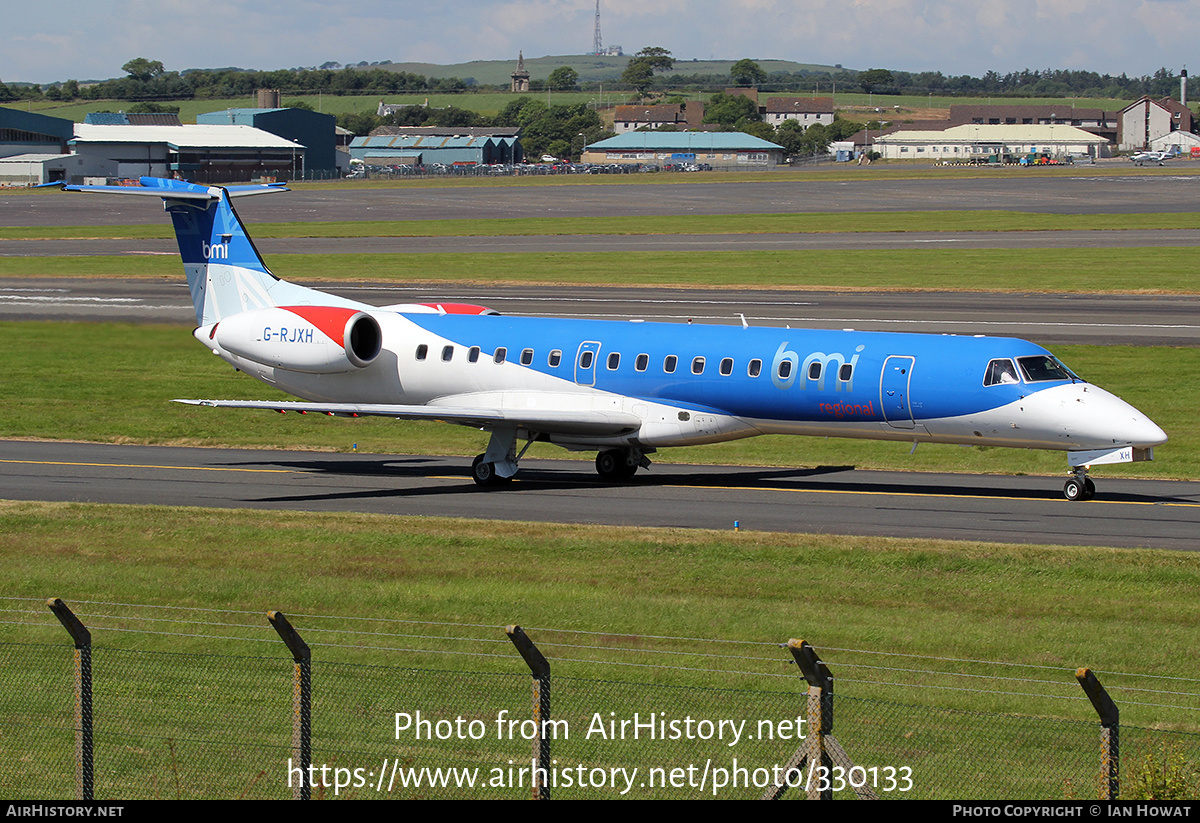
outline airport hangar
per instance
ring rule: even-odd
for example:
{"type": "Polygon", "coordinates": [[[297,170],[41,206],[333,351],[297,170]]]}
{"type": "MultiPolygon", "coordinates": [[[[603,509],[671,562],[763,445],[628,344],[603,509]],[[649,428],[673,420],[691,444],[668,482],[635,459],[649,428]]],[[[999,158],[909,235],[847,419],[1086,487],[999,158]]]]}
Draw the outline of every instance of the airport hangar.
{"type": "Polygon", "coordinates": [[[267,177],[294,179],[317,170],[336,171],[336,139],[333,116],[292,109],[266,109],[222,111],[200,116],[215,122],[182,125],[176,115],[147,115],[116,113],[94,113],[84,123],[0,107],[0,185],[25,186],[58,181],[81,184],[86,179],[149,176],[169,177],[175,174],[197,182],[220,183],[267,177]],[[290,139],[291,134],[309,141],[290,139]]]}
{"type": "Polygon", "coordinates": [[[784,148],[769,141],[739,132],[629,132],[585,146],[582,159],[583,163],[604,164],[673,164],[682,163],[707,164],[716,169],[754,169],[771,168],[782,164],[785,154],[784,148]]]}

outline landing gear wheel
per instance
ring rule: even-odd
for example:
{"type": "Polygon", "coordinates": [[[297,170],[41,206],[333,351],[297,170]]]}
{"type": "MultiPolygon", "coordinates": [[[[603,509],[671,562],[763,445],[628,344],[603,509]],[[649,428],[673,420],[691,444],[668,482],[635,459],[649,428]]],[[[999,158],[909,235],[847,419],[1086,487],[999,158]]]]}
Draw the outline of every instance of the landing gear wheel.
{"type": "Polygon", "coordinates": [[[601,479],[608,481],[626,480],[632,478],[638,469],[638,463],[631,463],[625,451],[617,449],[613,449],[599,452],[596,459],[596,469],[601,479]]]}
{"type": "Polygon", "coordinates": [[[1063,489],[1063,493],[1066,499],[1070,501],[1084,501],[1092,499],[1095,493],[1095,483],[1089,478],[1070,478],[1065,483],[1063,489]]]}
{"type": "Polygon", "coordinates": [[[472,477],[477,485],[485,487],[494,486],[500,483],[503,479],[496,474],[495,468],[495,464],[484,460],[485,454],[480,454],[475,457],[472,463],[472,477]]]}

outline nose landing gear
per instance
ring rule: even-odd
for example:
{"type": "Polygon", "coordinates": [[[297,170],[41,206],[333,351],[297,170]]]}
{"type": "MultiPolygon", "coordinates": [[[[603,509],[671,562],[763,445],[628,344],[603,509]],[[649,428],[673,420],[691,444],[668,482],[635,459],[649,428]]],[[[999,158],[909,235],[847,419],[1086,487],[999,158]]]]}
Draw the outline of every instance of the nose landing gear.
{"type": "Polygon", "coordinates": [[[1073,476],[1066,481],[1063,488],[1063,493],[1066,499],[1071,501],[1084,500],[1091,500],[1095,494],[1095,484],[1087,475],[1087,467],[1083,466],[1073,467],[1073,476]]]}

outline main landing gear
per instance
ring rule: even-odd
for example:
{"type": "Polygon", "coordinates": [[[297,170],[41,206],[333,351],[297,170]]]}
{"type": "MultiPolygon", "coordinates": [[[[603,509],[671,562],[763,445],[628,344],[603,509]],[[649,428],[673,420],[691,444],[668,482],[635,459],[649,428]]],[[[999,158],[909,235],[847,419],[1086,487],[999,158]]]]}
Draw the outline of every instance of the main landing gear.
{"type": "Polygon", "coordinates": [[[609,449],[598,453],[595,463],[597,472],[602,480],[613,482],[627,480],[633,477],[639,467],[649,467],[650,462],[643,452],[637,449],[609,449]]]}
{"type": "Polygon", "coordinates": [[[1084,500],[1091,500],[1095,494],[1095,484],[1087,475],[1087,466],[1073,467],[1072,476],[1064,483],[1063,492],[1066,499],[1071,501],[1084,500]]]}
{"type": "Polygon", "coordinates": [[[472,476],[476,484],[480,486],[495,486],[509,481],[512,477],[502,477],[497,474],[495,463],[485,461],[486,454],[479,454],[472,461],[472,476]]]}
{"type": "MultiPolygon", "coordinates": [[[[493,430],[487,451],[473,458],[471,473],[473,481],[481,487],[495,487],[510,481],[517,471],[519,461],[536,438],[532,434],[522,450],[517,452],[516,430],[493,430]]],[[[635,448],[617,448],[599,451],[595,465],[601,480],[617,482],[631,479],[639,468],[647,468],[652,464],[643,450],[635,448]]]]}

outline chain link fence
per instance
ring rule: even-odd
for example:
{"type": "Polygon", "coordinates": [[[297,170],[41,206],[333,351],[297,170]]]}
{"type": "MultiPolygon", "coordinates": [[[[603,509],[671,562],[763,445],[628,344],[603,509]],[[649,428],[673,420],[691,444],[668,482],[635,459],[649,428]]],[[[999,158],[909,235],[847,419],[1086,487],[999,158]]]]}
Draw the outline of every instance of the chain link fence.
{"type": "MultiPolygon", "coordinates": [[[[1084,799],[1102,797],[1108,788],[1100,724],[1080,692],[1068,714],[1079,718],[949,708],[910,688],[891,686],[884,691],[861,681],[812,682],[801,658],[772,643],[713,650],[720,641],[620,637],[529,629],[530,646],[547,660],[552,673],[534,678],[517,629],[441,624],[361,626],[327,618],[296,618],[298,635],[314,642],[307,675],[279,636],[240,612],[150,624],[146,608],[104,605],[81,617],[93,633],[90,693],[79,689],[80,654],[60,627],[36,614],[0,626],[0,795],[10,799],[377,798],[758,798],[774,794],[785,798],[1084,799]]],[[[1120,755],[1127,777],[1143,762],[1200,762],[1200,736],[1188,731],[1121,727],[1120,755]]],[[[838,671],[838,652],[822,663],[805,643],[816,663],[838,671]]]]}

